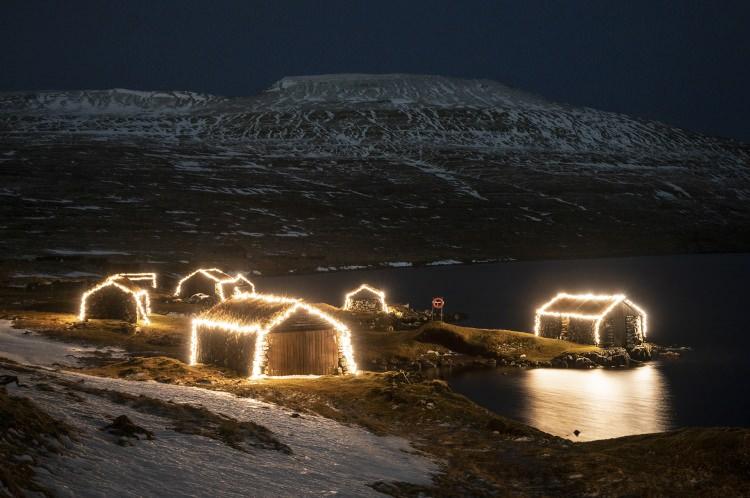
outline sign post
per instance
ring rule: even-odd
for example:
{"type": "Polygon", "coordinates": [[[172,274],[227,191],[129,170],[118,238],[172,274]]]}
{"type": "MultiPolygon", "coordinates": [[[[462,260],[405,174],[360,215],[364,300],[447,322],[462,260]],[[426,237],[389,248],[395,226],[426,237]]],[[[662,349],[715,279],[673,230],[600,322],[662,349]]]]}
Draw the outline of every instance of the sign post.
{"type": "Polygon", "coordinates": [[[433,321],[443,321],[443,309],[445,304],[445,300],[441,297],[434,297],[432,300],[432,317],[431,317],[433,321]]]}

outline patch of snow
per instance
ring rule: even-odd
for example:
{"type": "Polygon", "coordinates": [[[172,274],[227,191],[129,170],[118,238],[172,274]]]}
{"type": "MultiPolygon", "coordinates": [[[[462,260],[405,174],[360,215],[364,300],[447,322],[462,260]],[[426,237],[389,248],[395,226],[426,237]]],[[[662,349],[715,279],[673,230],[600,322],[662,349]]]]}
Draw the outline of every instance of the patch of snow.
{"type": "Polygon", "coordinates": [[[62,249],[48,249],[47,252],[57,255],[66,256],[96,256],[119,255],[130,255],[130,253],[121,251],[111,250],[84,250],[62,249]]]}
{"type": "Polygon", "coordinates": [[[385,263],[381,263],[381,265],[391,267],[410,267],[414,265],[410,262],[383,262],[385,263]]]}
{"type": "Polygon", "coordinates": [[[692,196],[686,191],[681,187],[675,184],[670,182],[664,181],[663,183],[671,188],[677,192],[683,195],[688,198],[692,198],[692,196]]]}
{"type": "Polygon", "coordinates": [[[79,367],[87,357],[92,357],[98,354],[104,354],[118,358],[127,355],[123,349],[111,347],[99,348],[91,346],[80,346],[52,340],[25,330],[13,328],[11,320],[0,320],[0,356],[22,364],[30,365],[79,367]]]}
{"type": "Polygon", "coordinates": [[[654,193],[654,197],[661,200],[668,201],[673,201],[677,200],[677,197],[671,193],[666,191],[660,190],[656,190],[654,193]]]}
{"type": "Polygon", "coordinates": [[[302,230],[285,229],[285,232],[275,233],[274,236],[279,237],[307,237],[310,235],[302,230]]]}
{"type": "MultiPolygon", "coordinates": [[[[438,468],[435,463],[414,453],[407,441],[399,438],[377,436],[364,430],[312,415],[292,418],[289,411],[281,407],[247,398],[238,398],[226,393],[156,383],[56,374],[66,381],[83,381],[85,387],[123,392],[133,395],[197,406],[244,421],[251,421],[271,429],[278,439],[292,449],[292,455],[261,448],[242,453],[215,439],[173,431],[171,419],[134,409],[94,394],[75,392],[83,401],[59,403],[61,393],[13,386],[8,390],[15,396],[28,397],[50,414],[75,428],[78,437],[63,454],[39,458],[35,480],[60,497],[96,496],[118,496],[129,497],[152,496],[240,497],[253,496],[382,496],[366,485],[376,481],[399,481],[427,485],[438,468]],[[118,446],[109,434],[100,430],[115,415],[125,415],[136,424],[154,433],[154,439],[135,441],[133,446],[118,446]]],[[[21,375],[22,384],[27,384],[32,379],[21,375]]]]}
{"type": "Polygon", "coordinates": [[[449,259],[445,259],[447,260],[442,260],[430,262],[425,265],[428,266],[435,266],[452,265],[461,264],[462,262],[457,260],[449,259]]]}
{"type": "Polygon", "coordinates": [[[86,211],[87,211],[109,209],[111,208],[104,208],[100,206],[92,205],[86,205],[82,206],[66,206],[65,209],[70,209],[86,211]]]}

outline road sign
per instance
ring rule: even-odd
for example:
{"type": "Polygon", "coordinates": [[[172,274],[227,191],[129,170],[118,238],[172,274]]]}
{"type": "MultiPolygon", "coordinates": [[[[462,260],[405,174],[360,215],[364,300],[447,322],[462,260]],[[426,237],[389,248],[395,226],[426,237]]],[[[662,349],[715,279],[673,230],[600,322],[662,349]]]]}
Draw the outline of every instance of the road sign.
{"type": "Polygon", "coordinates": [[[432,307],[436,309],[442,309],[444,306],[445,302],[443,298],[441,297],[434,297],[432,301],[432,307]]]}

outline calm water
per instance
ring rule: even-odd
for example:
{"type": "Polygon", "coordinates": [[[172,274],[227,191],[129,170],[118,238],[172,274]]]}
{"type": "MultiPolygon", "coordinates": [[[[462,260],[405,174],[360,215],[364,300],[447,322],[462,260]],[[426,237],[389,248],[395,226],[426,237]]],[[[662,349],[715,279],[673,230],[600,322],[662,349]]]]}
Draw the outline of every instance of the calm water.
{"type": "Polygon", "coordinates": [[[365,281],[386,290],[389,301],[409,303],[416,308],[427,308],[433,295],[446,297],[446,310],[469,313],[467,325],[531,331],[535,308],[559,291],[624,292],[649,312],[649,339],[663,345],[687,345],[694,349],[678,361],[656,362],[645,367],[623,371],[576,371],[549,369],[514,371],[492,370],[462,374],[450,379],[453,388],[500,414],[514,418],[554,434],[584,440],[666,430],[687,425],[750,425],[750,404],[745,388],[750,374],[750,327],[746,321],[750,308],[750,254],[731,255],[705,255],[507,263],[498,264],[352,272],[269,278],[258,281],[261,290],[298,295],[310,300],[341,304],[345,291],[365,281]],[[578,437],[571,435],[576,429],[582,432],[578,437]]]}

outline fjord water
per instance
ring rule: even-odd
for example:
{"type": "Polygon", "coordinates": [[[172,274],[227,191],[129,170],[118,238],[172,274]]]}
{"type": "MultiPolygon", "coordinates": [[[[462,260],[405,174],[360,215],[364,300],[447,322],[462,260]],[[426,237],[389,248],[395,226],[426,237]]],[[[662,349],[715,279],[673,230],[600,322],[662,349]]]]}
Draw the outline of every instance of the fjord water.
{"type": "Polygon", "coordinates": [[[750,372],[750,292],[750,254],[721,254],[501,263],[325,273],[313,275],[266,278],[259,281],[262,290],[300,295],[312,301],[340,304],[346,291],[364,282],[383,288],[391,302],[409,303],[417,309],[427,308],[433,296],[444,296],[447,312],[468,312],[467,326],[531,331],[535,309],[559,291],[612,293],[623,292],[648,311],[650,341],[663,345],[687,346],[692,349],[677,360],[653,362],[645,366],[628,370],[500,369],[468,372],[448,378],[452,388],[494,411],[557,435],[577,440],[589,440],[660,431],[686,426],[750,426],[750,401],[745,391],[750,372]]]}

